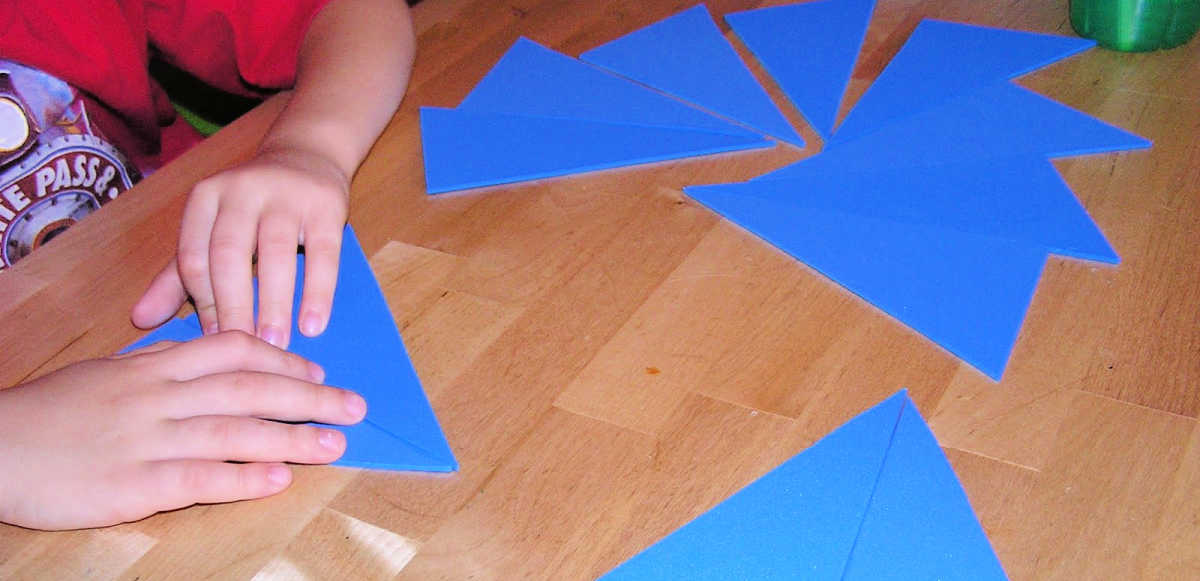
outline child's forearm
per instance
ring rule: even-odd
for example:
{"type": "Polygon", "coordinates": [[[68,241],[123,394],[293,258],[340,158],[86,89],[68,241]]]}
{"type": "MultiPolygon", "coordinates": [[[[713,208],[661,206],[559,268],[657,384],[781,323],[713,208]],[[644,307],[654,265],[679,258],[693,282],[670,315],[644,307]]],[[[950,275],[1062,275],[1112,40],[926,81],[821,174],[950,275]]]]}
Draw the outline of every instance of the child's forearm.
{"type": "Polygon", "coordinates": [[[403,99],[414,57],[415,45],[407,4],[401,0],[333,0],[314,19],[305,37],[299,57],[296,85],[289,104],[264,139],[261,149],[267,151],[283,148],[297,148],[320,153],[329,158],[349,180],[403,99]]]}

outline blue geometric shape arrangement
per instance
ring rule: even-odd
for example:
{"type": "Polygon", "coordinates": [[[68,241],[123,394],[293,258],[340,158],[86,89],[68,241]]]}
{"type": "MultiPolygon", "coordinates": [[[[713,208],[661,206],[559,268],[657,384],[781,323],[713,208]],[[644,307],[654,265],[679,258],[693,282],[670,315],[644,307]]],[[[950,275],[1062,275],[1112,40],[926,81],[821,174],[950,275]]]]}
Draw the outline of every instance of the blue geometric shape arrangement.
{"type": "Polygon", "coordinates": [[[925,19],[916,28],[906,43],[861,98],[838,128],[831,141],[837,143],[855,139],[897,120],[933,107],[962,94],[972,92],[980,86],[1011,79],[1088,49],[1096,44],[1092,40],[993,28],[925,19]]]}
{"type": "MultiPolygon", "coordinates": [[[[326,372],[326,383],[358,392],[368,401],[368,414],[362,422],[351,426],[328,426],[343,431],[347,440],[346,452],[335,465],[380,469],[448,472],[457,470],[458,465],[424,393],[384,298],[352,229],[347,224],[342,243],[338,279],[330,322],[325,332],[316,338],[305,337],[294,328],[288,350],[320,364],[326,372]]],[[[139,348],[161,340],[186,341],[202,335],[195,314],[183,319],[175,319],[147,335],[128,349],[139,348]]],[[[294,303],[299,310],[304,261],[300,255],[294,303]]]]}
{"type": "Polygon", "coordinates": [[[524,116],[423,107],[420,116],[427,190],[430,194],[700,155],[773,146],[772,142],[753,134],[737,135],[673,128],[590,121],[575,119],[524,116]]]}
{"type": "Polygon", "coordinates": [[[767,474],[602,577],[606,581],[686,579],[693,580],[753,579],[757,580],[968,579],[984,581],[1007,578],[946,457],[904,390],[861,414],[767,474]]]}
{"type": "Polygon", "coordinates": [[[930,166],[907,166],[857,171],[831,171],[821,163],[798,163],[790,169],[787,177],[712,186],[692,186],[684,190],[702,198],[705,191],[761,198],[811,209],[955,230],[1042,246],[1050,253],[1116,264],[1120,259],[1050,162],[1036,154],[930,166]]]}
{"type": "Polygon", "coordinates": [[[520,38],[476,86],[457,109],[463,111],[576,119],[580,120],[706,131],[748,137],[758,137],[751,132],[694,108],[679,101],[540,45],[526,38],[520,38]]]}
{"type": "Polygon", "coordinates": [[[875,0],[815,0],[799,4],[770,7],[724,15],[726,21],[818,133],[826,140],[831,135],[840,103],[862,44],[875,0]]]}
{"type": "Polygon", "coordinates": [[[1146,148],[1152,146],[1150,141],[1011,83],[996,82],[881,128],[855,140],[831,144],[820,154],[755,179],[787,178],[805,164],[823,165],[827,171],[860,171],[892,167],[934,165],[978,161],[1024,154],[1036,154],[1049,158],[1146,148]]]}
{"type": "MultiPolygon", "coordinates": [[[[811,267],[951,352],[996,381],[1001,378],[1047,257],[1045,245],[961,231],[934,224],[911,223],[887,218],[842,212],[834,208],[810,208],[793,202],[727,190],[731,185],[685,187],[686,194],[811,267]]],[[[751,181],[744,186],[771,184],[751,181]]]]}
{"type": "Polygon", "coordinates": [[[580,59],[690,102],[780,139],[801,147],[804,143],[745,65],[713,21],[706,7],[701,4],[581,54],[580,59]]]}

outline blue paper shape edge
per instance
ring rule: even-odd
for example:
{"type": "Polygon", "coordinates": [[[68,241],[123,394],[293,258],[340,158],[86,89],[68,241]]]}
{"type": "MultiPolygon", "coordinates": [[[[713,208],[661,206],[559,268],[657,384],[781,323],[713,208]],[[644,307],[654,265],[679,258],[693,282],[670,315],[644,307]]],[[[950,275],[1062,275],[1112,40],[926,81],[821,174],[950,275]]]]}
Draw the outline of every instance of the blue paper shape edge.
{"type": "Polygon", "coordinates": [[[888,124],[939,105],[945,101],[973,91],[981,86],[1000,81],[1007,81],[1093,47],[1096,41],[1075,37],[1051,35],[926,19],[921,21],[905,43],[851,110],[833,135],[832,142],[838,143],[858,138],[888,124]]]}
{"type": "Polygon", "coordinates": [[[747,132],[741,135],[668,127],[592,121],[576,119],[527,116],[424,107],[419,111],[427,192],[431,194],[709,154],[773,146],[773,142],[747,132]]]}
{"type": "Polygon", "coordinates": [[[919,579],[956,578],[986,580],[1007,578],[946,457],[904,389],[866,411],[724,501],[601,577],[607,581],[681,579],[699,580],[752,579],[919,579]]]}
{"type": "Polygon", "coordinates": [[[833,207],[807,207],[774,197],[743,194],[738,188],[754,189],[771,182],[754,182],[684,188],[688,195],[811,267],[954,354],[996,381],[1001,378],[1040,276],[1047,253],[1044,247],[1022,241],[875,216],[852,214],[833,207]]]}
{"type": "Polygon", "coordinates": [[[870,17],[875,4],[875,0],[815,0],[803,3],[769,7],[741,12],[726,14],[724,19],[759,61],[792,103],[823,138],[828,139],[833,130],[837,112],[865,36],[870,17]]]}
{"type": "Polygon", "coordinates": [[[804,147],[804,141],[786,119],[717,27],[706,7],[700,4],[581,54],[580,60],[602,67],[620,75],[662,91],[800,147],[804,147]]]}
{"type": "MultiPolygon", "coordinates": [[[[390,312],[352,228],[347,224],[343,237],[337,286],[329,325],[323,335],[309,339],[293,329],[291,343],[288,350],[320,364],[326,372],[326,383],[359,392],[368,402],[368,414],[361,423],[350,426],[327,426],[344,432],[347,440],[346,452],[334,465],[379,469],[448,472],[457,471],[458,465],[425,395],[390,312]]],[[[192,314],[186,318],[173,320],[153,331],[126,349],[133,350],[162,340],[185,341],[202,336],[196,316],[192,314]]],[[[295,309],[300,305],[304,261],[302,256],[298,257],[295,309]]]]}
{"type": "Polygon", "coordinates": [[[519,116],[546,117],[714,132],[745,137],[758,137],[752,132],[643,86],[545,47],[522,36],[509,49],[460,104],[456,110],[480,113],[500,113],[519,116]]]}

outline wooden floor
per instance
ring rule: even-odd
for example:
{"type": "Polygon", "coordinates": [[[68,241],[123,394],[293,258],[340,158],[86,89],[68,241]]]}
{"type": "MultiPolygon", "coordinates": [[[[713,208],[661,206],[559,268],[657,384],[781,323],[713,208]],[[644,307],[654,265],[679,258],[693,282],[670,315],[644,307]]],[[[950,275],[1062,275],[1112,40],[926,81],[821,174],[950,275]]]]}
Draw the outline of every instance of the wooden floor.
{"type": "MultiPolygon", "coordinates": [[[[1135,55],[1096,49],[1023,78],[1019,84],[1153,140],[1152,150],[1063,159],[1054,164],[1123,258],[1119,267],[1053,257],[1047,264],[1002,383],[995,383],[903,325],[681,194],[683,185],[744,180],[819,151],[820,140],[785,103],[810,146],[714,156],[435,197],[424,195],[417,106],[455,106],[520,34],[573,55],[691,5],[687,2],[426,0],[414,8],[421,48],[408,99],[355,181],[352,216],[422,380],[463,468],[454,476],[302,467],[290,492],[267,500],[183,510],[104,530],[40,533],[0,525],[1,579],[589,579],[601,574],[707,509],[885,396],[906,386],[941,442],[1009,575],[1014,579],[1200,579],[1200,45],[1200,40],[1170,51],[1135,55]]],[[[276,98],[105,208],[106,219],[86,221],[0,279],[0,386],[120,348],[139,335],[128,323],[128,308],[168,255],[187,184],[249,153],[283,101],[276,98]]],[[[846,102],[857,100],[923,16],[1068,35],[1067,0],[880,0],[846,102]]],[[[755,7],[759,1],[710,1],[715,14],[755,7]]]]}

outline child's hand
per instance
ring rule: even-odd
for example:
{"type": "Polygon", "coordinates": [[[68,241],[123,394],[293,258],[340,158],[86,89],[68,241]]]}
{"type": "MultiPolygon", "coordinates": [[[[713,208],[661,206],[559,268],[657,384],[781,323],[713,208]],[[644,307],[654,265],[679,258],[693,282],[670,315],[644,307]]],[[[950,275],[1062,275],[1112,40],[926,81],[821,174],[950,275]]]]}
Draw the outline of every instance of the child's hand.
{"type": "Polygon", "coordinates": [[[126,355],[78,363],[22,385],[0,391],[0,521],[38,529],[88,528],[138,520],[154,513],[201,503],[217,503],[268,496],[284,489],[291,483],[291,470],[280,462],[328,463],[342,456],[346,439],[337,430],[269,421],[257,418],[351,424],[365,417],[365,401],[352,392],[319,385],[324,372],[316,365],[240,332],[216,334],[183,344],[159,343],[126,355]]]}
{"type": "Polygon", "coordinates": [[[303,297],[298,321],[301,332],[311,337],[320,334],[327,326],[336,281],[342,232],[348,213],[348,177],[335,162],[317,152],[281,147],[260,152],[253,160],[199,182],[192,190],[184,212],[177,257],[153,281],[131,314],[134,324],[145,329],[156,326],[174,314],[190,294],[205,334],[236,329],[252,334],[285,349],[290,339],[297,246],[304,245],[306,258],[303,297]],[[256,254],[260,297],[258,320],[254,321],[252,273],[256,254]]]}

